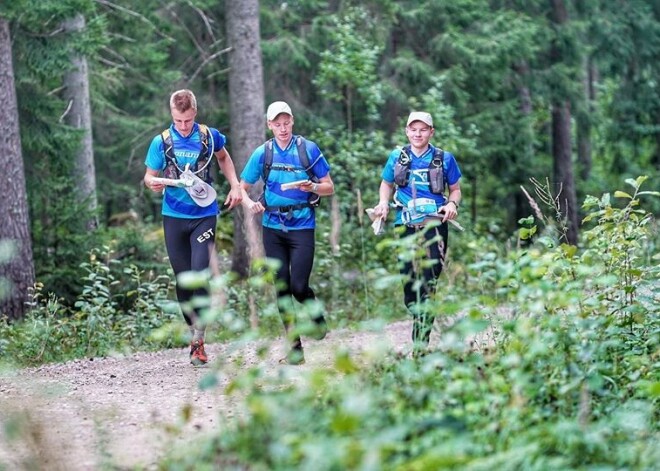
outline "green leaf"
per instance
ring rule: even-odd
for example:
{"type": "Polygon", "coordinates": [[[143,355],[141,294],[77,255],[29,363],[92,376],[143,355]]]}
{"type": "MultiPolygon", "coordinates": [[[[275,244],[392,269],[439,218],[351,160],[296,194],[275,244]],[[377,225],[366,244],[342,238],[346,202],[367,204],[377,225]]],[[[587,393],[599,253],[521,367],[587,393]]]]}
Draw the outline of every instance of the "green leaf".
{"type": "Polygon", "coordinates": [[[636,189],[640,188],[639,187],[639,184],[637,180],[630,178],[626,179],[625,178],[625,182],[630,185],[636,189]]]}
{"type": "Polygon", "coordinates": [[[650,396],[655,397],[655,398],[660,397],[660,382],[654,382],[647,385],[647,389],[650,396]]]}
{"type": "Polygon", "coordinates": [[[571,258],[575,255],[577,251],[577,247],[572,245],[564,244],[563,243],[560,247],[563,252],[566,256],[567,258],[571,258]]]}
{"type": "Polygon", "coordinates": [[[625,192],[617,190],[614,195],[615,197],[632,199],[632,196],[625,192]]]}
{"type": "Polygon", "coordinates": [[[521,239],[524,240],[530,239],[533,235],[535,235],[537,231],[537,226],[532,226],[534,227],[526,228],[522,228],[519,230],[519,234],[521,239]]]}
{"type": "Polygon", "coordinates": [[[340,351],[336,354],[335,361],[335,366],[339,372],[350,374],[357,371],[358,369],[356,365],[352,359],[347,351],[340,351]]]}
{"type": "Polygon", "coordinates": [[[201,271],[197,272],[193,271],[188,271],[178,274],[177,280],[181,287],[191,290],[207,287],[209,280],[208,271],[201,271]]]}
{"type": "Polygon", "coordinates": [[[636,178],[636,187],[637,189],[649,178],[647,175],[643,175],[636,178]]]}

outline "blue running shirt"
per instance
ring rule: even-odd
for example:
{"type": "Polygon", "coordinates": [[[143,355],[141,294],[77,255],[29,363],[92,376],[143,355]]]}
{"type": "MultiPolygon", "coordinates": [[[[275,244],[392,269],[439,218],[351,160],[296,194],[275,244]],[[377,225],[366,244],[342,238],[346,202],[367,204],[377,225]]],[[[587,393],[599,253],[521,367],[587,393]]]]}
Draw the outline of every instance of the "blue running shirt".
{"type": "MultiPolygon", "coordinates": [[[[281,184],[310,178],[299,160],[297,147],[295,142],[298,136],[294,135],[285,149],[281,149],[273,138],[273,163],[265,187],[265,200],[267,206],[280,207],[295,205],[308,202],[309,193],[298,189],[282,190],[281,184]]],[[[272,211],[265,211],[262,220],[262,226],[270,228],[284,230],[314,229],[315,225],[315,213],[313,208],[305,207],[291,211],[290,218],[288,212],[272,211]]],[[[251,185],[263,178],[263,173],[265,154],[265,143],[252,153],[241,175],[241,179],[251,185]]],[[[331,168],[316,143],[305,139],[305,144],[312,172],[319,179],[327,176],[331,168]]]]}
{"type": "MultiPolygon", "coordinates": [[[[433,194],[430,189],[428,174],[428,169],[435,152],[435,148],[430,144],[428,150],[420,156],[415,155],[413,151],[410,152],[412,159],[410,167],[410,179],[407,186],[403,187],[396,186],[395,199],[405,207],[413,197],[413,180],[415,187],[417,198],[426,198],[434,200],[438,208],[446,203],[446,196],[439,194],[433,194]]],[[[447,184],[452,185],[458,182],[462,175],[455,158],[453,154],[445,151],[443,157],[443,170],[447,184]]],[[[392,151],[389,156],[381,175],[382,179],[390,184],[394,184],[394,169],[402,150],[399,148],[392,151]]],[[[396,214],[395,221],[395,225],[400,225],[403,223],[401,218],[402,212],[398,207],[396,214]]]]}
{"type": "MultiPolygon", "coordinates": [[[[198,206],[184,188],[169,187],[165,188],[162,205],[162,215],[178,218],[195,219],[218,215],[220,211],[217,201],[206,207],[198,206]]],[[[196,161],[202,146],[199,128],[199,124],[195,123],[192,132],[186,137],[181,136],[172,123],[169,129],[172,139],[176,162],[179,168],[184,169],[186,164],[193,166],[196,161]]],[[[149,169],[160,171],[164,170],[166,166],[166,160],[163,140],[160,134],[153,138],[147,153],[145,164],[149,169]]],[[[226,143],[226,137],[216,129],[209,127],[209,147],[212,143],[214,153],[222,149],[226,143]]],[[[215,165],[211,161],[208,165],[215,165]]]]}

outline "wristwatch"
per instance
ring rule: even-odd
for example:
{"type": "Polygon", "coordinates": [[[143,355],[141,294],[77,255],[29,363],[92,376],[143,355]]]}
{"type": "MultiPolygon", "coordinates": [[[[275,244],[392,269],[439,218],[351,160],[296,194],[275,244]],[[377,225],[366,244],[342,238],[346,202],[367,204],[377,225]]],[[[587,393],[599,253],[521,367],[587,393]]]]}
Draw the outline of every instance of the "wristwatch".
{"type": "Polygon", "coordinates": [[[318,188],[318,183],[313,183],[312,187],[312,191],[315,192],[317,192],[318,188]]]}
{"type": "Polygon", "coordinates": [[[448,200],[446,204],[451,203],[453,203],[454,204],[456,209],[460,208],[459,207],[459,203],[453,200],[448,200]]]}

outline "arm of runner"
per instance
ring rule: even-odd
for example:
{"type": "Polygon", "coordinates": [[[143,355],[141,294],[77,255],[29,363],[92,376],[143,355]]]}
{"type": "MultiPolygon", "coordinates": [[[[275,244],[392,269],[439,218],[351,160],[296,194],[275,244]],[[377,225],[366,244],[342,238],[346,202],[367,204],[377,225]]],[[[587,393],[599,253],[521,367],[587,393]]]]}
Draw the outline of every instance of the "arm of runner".
{"type": "Polygon", "coordinates": [[[303,191],[316,193],[320,196],[331,196],[334,192],[334,184],[331,178],[329,172],[326,176],[320,178],[319,182],[315,182],[309,181],[304,183],[300,185],[300,189],[303,191]]]}
{"type": "Polygon", "coordinates": [[[144,183],[146,187],[157,193],[162,192],[165,186],[165,185],[154,178],[159,175],[160,171],[147,168],[145,172],[144,179],[144,183]]]}
{"type": "Polygon", "coordinates": [[[214,153],[223,174],[230,184],[231,189],[224,203],[230,210],[242,202],[243,196],[238,178],[236,174],[235,167],[232,159],[225,147],[214,153]]]}
{"type": "Polygon", "coordinates": [[[389,211],[389,203],[392,193],[394,185],[382,179],[379,190],[379,202],[374,208],[374,215],[378,216],[384,220],[387,218],[389,211]]]}
{"type": "Polygon", "coordinates": [[[261,213],[265,211],[265,209],[261,202],[252,200],[249,195],[249,191],[252,185],[251,185],[244,180],[241,180],[240,184],[240,188],[242,193],[242,204],[244,208],[248,210],[252,214],[256,214],[261,213]]]}
{"type": "Polygon", "coordinates": [[[439,210],[438,212],[443,215],[442,222],[449,220],[454,220],[458,215],[458,206],[460,203],[461,198],[461,194],[460,183],[458,182],[454,184],[449,186],[449,194],[445,203],[439,210]]]}

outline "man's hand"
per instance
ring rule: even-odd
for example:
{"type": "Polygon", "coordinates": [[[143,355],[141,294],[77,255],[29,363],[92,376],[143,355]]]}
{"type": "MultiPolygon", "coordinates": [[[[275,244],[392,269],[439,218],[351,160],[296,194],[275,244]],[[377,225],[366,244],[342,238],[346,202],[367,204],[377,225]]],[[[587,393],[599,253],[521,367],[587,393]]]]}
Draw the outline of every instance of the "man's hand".
{"type": "Polygon", "coordinates": [[[243,202],[244,207],[247,208],[249,212],[253,214],[257,214],[261,213],[265,211],[265,209],[261,202],[248,199],[248,200],[243,202]]]}
{"type": "Polygon", "coordinates": [[[157,179],[148,177],[145,177],[145,184],[148,188],[154,192],[158,193],[162,193],[165,187],[165,184],[161,182],[157,179]]]}
{"type": "Polygon", "coordinates": [[[231,189],[224,203],[225,206],[228,206],[228,209],[232,209],[241,203],[243,199],[243,195],[240,187],[236,186],[231,189]]]}
{"type": "Polygon", "coordinates": [[[443,206],[437,211],[442,217],[442,221],[443,223],[449,220],[455,220],[458,214],[457,207],[455,203],[451,201],[447,201],[444,206],[443,206]]]}
{"type": "Polygon", "coordinates": [[[374,215],[381,218],[381,219],[386,220],[389,212],[389,206],[388,202],[384,201],[386,202],[380,202],[373,208],[374,210],[374,215]]]}

